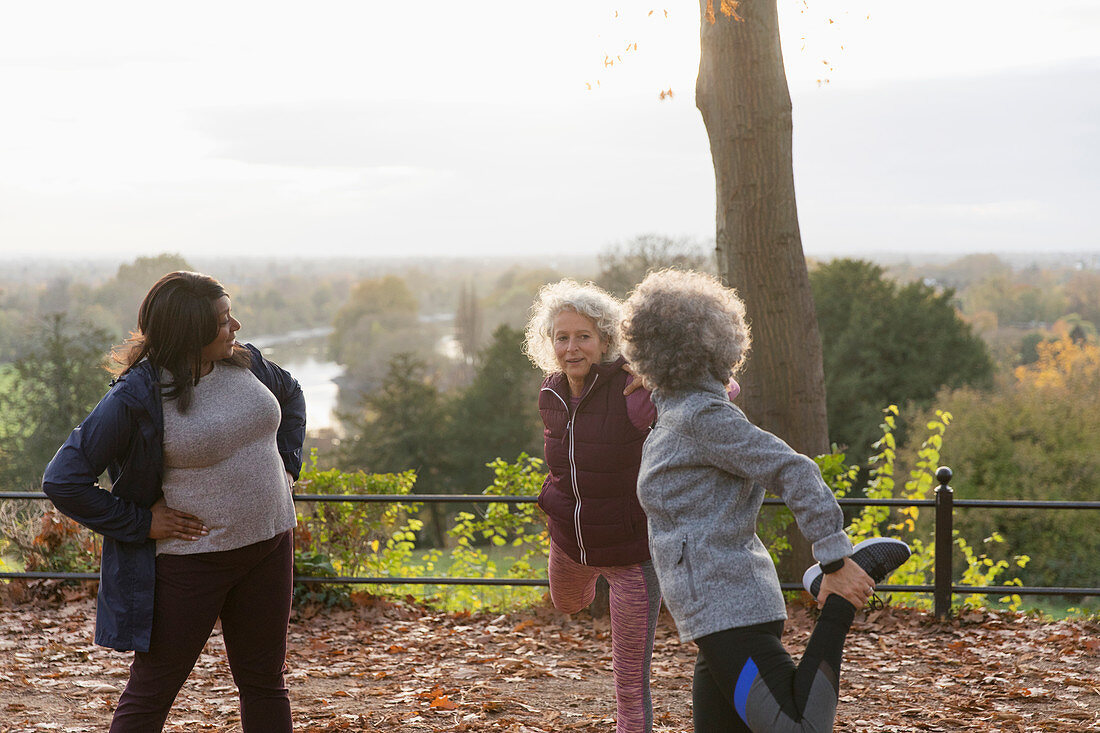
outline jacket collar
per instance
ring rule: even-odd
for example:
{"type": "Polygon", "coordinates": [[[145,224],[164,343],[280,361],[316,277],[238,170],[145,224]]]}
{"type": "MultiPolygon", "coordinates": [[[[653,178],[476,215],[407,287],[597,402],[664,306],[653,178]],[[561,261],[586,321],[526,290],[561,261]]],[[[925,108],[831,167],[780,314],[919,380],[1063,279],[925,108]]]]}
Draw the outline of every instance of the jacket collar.
{"type": "MultiPolygon", "coordinates": [[[[585,380],[584,388],[580,397],[581,403],[586,399],[597,385],[601,386],[608,383],[615,373],[620,371],[626,362],[624,357],[620,356],[612,362],[602,362],[592,366],[585,380]]],[[[549,387],[559,395],[567,405],[570,404],[571,395],[568,384],[568,380],[563,372],[558,372],[551,379],[549,387]]]]}
{"type": "Polygon", "coordinates": [[[721,383],[718,379],[711,377],[705,377],[692,384],[675,390],[669,390],[653,389],[651,396],[655,403],[684,399],[696,395],[711,395],[719,397],[724,401],[729,401],[727,386],[721,383]]]}

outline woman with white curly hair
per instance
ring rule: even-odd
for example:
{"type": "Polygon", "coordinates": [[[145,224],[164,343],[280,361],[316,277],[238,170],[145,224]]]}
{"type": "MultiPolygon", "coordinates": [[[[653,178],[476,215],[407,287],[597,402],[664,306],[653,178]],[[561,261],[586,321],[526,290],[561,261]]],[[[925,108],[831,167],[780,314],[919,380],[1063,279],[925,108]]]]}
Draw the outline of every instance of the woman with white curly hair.
{"type": "Polygon", "coordinates": [[[754,426],[725,396],[726,385],[743,361],[751,344],[744,308],[736,293],[708,275],[668,270],[649,274],[625,303],[622,336],[625,355],[651,392],[659,415],[643,450],[638,486],[639,501],[647,513],[652,557],[666,603],[684,641],[694,640],[699,648],[693,684],[694,730],[708,733],[730,731],[829,731],[834,726],[843,645],[856,611],[865,604],[874,588],[909,557],[909,548],[898,540],[878,538],[851,547],[840,508],[814,462],[775,436],[754,426]],[[779,496],[790,508],[819,561],[802,579],[823,610],[797,667],[780,641],[786,610],[775,567],[755,528],[765,489],[779,496]]]}
{"type": "Polygon", "coordinates": [[[656,415],[647,391],[629,387],[635,379],[625,368],[619,352],[618,326],[621,303],[594,285],[565,280],[544,286],[538,293],[526,331],[526,353],[547,375],[539,394],[548,475],[539,497],[539,507],[547,514],[551,541],[548,570],[552,601],[557,609],[572,615],[593,601],[597,578],[602,575],[608,581],[612,635],[612,663],[616,692],[618,733],[651,731],[650,664],[661,597],[649,553],[646,518],[635,493],[643,442],[656,415]]]}

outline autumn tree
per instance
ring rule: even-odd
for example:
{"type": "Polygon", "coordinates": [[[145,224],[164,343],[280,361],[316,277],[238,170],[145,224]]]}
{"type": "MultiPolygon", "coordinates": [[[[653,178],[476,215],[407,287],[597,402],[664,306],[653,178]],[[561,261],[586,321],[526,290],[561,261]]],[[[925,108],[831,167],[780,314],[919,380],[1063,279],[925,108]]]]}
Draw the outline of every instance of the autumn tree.
{"type": "Polygon", "coordinates": [[[339,310],[334,319],[329,345],[332,359],[344,367],[351,391],[370,391],[376,389],[386,375],[390,360],[399,353],[416,354],[421,357],[429,356],[433,345],[431,336],[418,320],[419,308],[417,299],[403,278],[392,275],[381,278],[361,281],[352,290],[348,300],[339,310]]]}
{"type": "Polygon", "coordinates": [[[529,312],[535,296],[542,285],[559,280],[563,277],[563,273],[553,268],[543,267],[529,269],[516,266],[510,268],[495,279],[485,297],[480,300],[484,323],[504,324],[517,329],[523,328],[529,316],[529,312]]]}
{"type": "Polygon", "coordinates": [[[1067,311],[1078,314],[1083,320],[1088,321],[1094,325],[1100,326],[1100,272],[1094,271],[1076,271],[1069,277],[1064,287],[1067,299],[1067,311]]]}
{"type": "Polygon", "coordinates": [[[523,352],[523,332],[502,324],[494,331],[492,341],[480,352],[478,370],[472,383],[455,397],[451,405],[450,435],[446,448],[452,453],[450,478],[457,487],[458,493],[478,493],[492,480],[492,473],[485,465],[497,457],[512,461],[522,452],[538,457],[542,455],[542,426],[537,407],[538,391],[542,376],[523,352]]]}
{"type": "Polygon", "coordinates": [[[1022,277],[1017,273],[999,273],[988,277],[970,287],[965,294],[966,307],[969,312],[987,311],[995,315],[997,323],[1002,326],[1025,327],[1051,323],[1067,312],[1068,303],[1062,290],[1058,285],[1056,273],[1048,272],[1031,273],[1031,277],[1022,277]]]}
{"type": "Polygon", "coordinates": [[[4,447],[5,459],[0,467],[0,483],[8,488],[30,489],[38,486],[45,466],[73,428],[78,425],[108,389],[109,375],[104,368],[110,337],[105,331],[71,319],[65,313],[55,313],[42,317],[32,349],[11,366],[0,398],[0,442],[4,447]]]}
{"type": "Polygon", "coordinates": [[[600,270],[595,281],[603,288],[621,298],[625,297],[650,271],[668,267],[709,272],[714,272],[714,253],[688,238],[674,238],[653,234],[646,234],[635,237],[626,243],[612,245],[601,251],[598,256],[600,270]]]}
{"type": "Polygon", "coordinates": [[[455,316],[455,338],[461,350],[462,357],[467,367],[472,367],[476,361],[481,338],[482,322],[482,316],[475,288],[470,283],[464,282],[460,290],[459,300],[455,316]]]}
{"type": "MultiPolygon", "coordinates": [[[[991,392],[966,388],[943,393],[935,403],[955,416],[949,439],[944,442],[941,459],[956,470],[954,484],[957,498],[1087,501],[1100,496],[1100,346],[1067,338],[1037,344],[1037,361],[1018,368],[991,392]]],[[[957,513],[956,527],[973,545],[997,531],[1006,538],[1003,546],[989,550],[1008,555],[1026,553],[1033,559],[1019,574],[1024,585],[1095,586],[1100,572],[1100,533],[1096,532],[1095,517],[1084,511],[1001,509],[957,513]]]]}
{"type": "Polygon", "coordinates": [[[139,256],[132,262],[121,264],[114,277],[98,288],[93,295],[93,300],[110,314],[117,325],[117,330],[120,336],[137,327],[137,318],[139,307],[144,297],[154,283],[167,273],[183,270],[189,271],[194,269],[185,258],[177,254],[164,253],[153,256],[139,256]]]}
{"type": "MultiPolygon", "coordinates": [[[[776,0],[701,0],[701,54],[695,98],[708,133],[716,180],[716,242],[719,275],[744,298],[753,333],[753,352],[740,379],[742,392],[739,402],[753,422],[783,438],[795,449],[810,456],[826,453],[829,447],[822,349],[796,212],[792,147],[792,108],[781,51],[776,0]]],[[[796,531],[792,535],[793,552],[784,568],[785,574],[812,561],[808,546],[796,531]]]]}
{"type": "MultiPolygon", "coordinates": [[[[348,435],[341,445],[339,461],[343,469],[379,473],[394,473],[412,469],[417,473],[416,492],[421,493],[442,493],[448,475],[447,452],[439,439],[447,433],[447,413],[442,399],[426,363],[410,353],[398,353],[391,358],[379,388],[363,395],[360,409],[353,414],[341,416],[348,435]]],[[[441,544],[445,529],[444,522],[445,512],[439,504],[429,504],[427,510],[431,518],[430,526],[437,544],[441,544]]]]}
{"type": "Polygon", "coordinates": [[[993,367],[985,345],[958,316],[952,304],[954,293],[951,289],[939,290],[920,281],[902,285],[886,277],[882,267],[866,261],[839,259],[815,267],[810,277],[823,345],[830,440],[845,449],[851,461],[861,462],[870,455],[872,441],[880,437],[881,409],[891,404],[928,407],[940,389],[965,386],[989,387],[992,382],[993,367]]]}

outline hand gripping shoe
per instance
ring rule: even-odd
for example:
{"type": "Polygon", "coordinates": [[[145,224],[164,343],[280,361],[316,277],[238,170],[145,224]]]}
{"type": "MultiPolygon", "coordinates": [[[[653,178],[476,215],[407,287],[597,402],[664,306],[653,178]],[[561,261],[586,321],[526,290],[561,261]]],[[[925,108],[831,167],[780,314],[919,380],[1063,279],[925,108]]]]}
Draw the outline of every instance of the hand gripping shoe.
{"type": "MultiPolygon", "coordinates": [[[[886,579],[910,557],[911,551],[907,544],[897,539],[879,537],[865,540],[855,546],[851,559],[865,571],[872,579],[877,584],[886,579]]],[[[803,586],[813,597],[817,598],[824,573],[819,563],[807,569],[803,577],[803,586]]]]}

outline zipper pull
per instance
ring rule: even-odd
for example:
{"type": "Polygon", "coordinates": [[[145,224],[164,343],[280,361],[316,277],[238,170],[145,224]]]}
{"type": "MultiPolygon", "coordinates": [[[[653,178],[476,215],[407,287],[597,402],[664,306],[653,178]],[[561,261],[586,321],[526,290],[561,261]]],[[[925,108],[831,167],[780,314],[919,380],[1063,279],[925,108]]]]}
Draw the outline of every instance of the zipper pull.
{"type": "Polygon", "coordinates": [[[681,551],[679,559],[677,560],[677,564],[682,563],[686,554],[686,549],[688,541],[686,535],[681,542],[681,551]]]}

